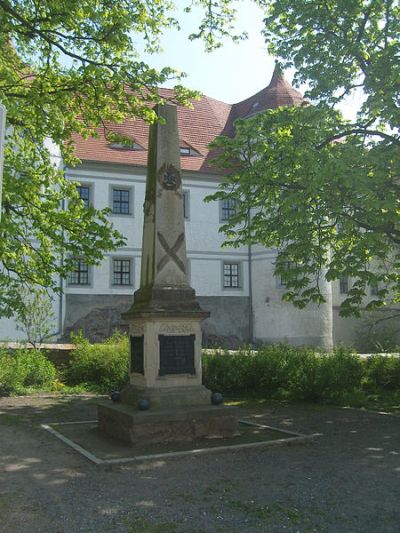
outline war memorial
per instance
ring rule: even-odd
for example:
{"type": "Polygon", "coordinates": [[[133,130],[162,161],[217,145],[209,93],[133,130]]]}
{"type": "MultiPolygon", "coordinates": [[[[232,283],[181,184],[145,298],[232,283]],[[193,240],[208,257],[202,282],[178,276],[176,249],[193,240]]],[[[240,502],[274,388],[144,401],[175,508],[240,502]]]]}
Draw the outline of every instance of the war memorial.
{"type": "Polygon", "coordinates": [[[99,429],[108,435],[131,444],[182,441],[188,441],[203,437],[229,437],[238,434],[238,419],[234,408],[212,404],[212,393],[202,385],[201,354],[201,322],[210,314],[202,310],[196,299],[195,291],[188,283],[178,128],[176,107],[169,104],[158,106],[159,120],[150,129],[146,193],[144,206],[143,245],[140,288],[135,292],[132,308],[123,315],[129,324],[130,348],[130,383],[121,391],[120,402],[101,402],[98,406],[99,429]]]}

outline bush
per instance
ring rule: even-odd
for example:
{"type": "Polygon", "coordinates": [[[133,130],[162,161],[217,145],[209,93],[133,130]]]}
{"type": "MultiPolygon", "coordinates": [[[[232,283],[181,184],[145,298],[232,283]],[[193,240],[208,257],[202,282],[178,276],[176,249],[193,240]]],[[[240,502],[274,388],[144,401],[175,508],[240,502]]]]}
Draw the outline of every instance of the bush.
{"type": "Polygon", "coordinates": [[[384,356],[374,355],[367,358],[364,362],[365,369],[364,372],[364,387],[369,391],[376,391],[382,389],[395,390],[400,391],[400,357],[396,356],[384,356]]]}
{"type": "Polygon", "coordinates": [[[332,354],[320,354],[311,349],[302,347],[298,348],[283,344],[262,347],[257,353],[246,355],[242,353],[235,355],[213,353],[203,356],[203,381],[208,388],[230,393],[247,392],[255,392],[269,398],[282,398],[294,400],[325,401],[339,400],[342,396],[360,389],[363,371],[362,362],[358,356],[343,348],[335,350],[332,354]]]}
{"type": "Polygon", "coordinates": [[[128,337],[118,333],[113,336],[101,344],[91,344],[81,336],[74,337],[73,342],[78,346],[73,352],[68,366],[65,372],[65,378],[68,385],[84,385],[89,389],[97,392],[106,393],[113,389],[120,389],[128,383],[128,374],[129,348],[128,337]]]}
{"type": "Polygon", "coordinates": [[[362,363],[359,357],[355,354],[343,348],[339,348],[328,354],[318,354],[310,352],[301,360],[297,360],[298,364],[295,373],[291,378],[288,385],[288,394],[291,399],[328,402],[339,401],[343,397],[360,389],[363,374],[362,363]]]}
{"type": "Polygon", "coordinates": [[[18,394],[24,393],[26,388],[41,389],[46,387],[50,387],[56,378],[56,370],[54,366],[41,351],[33,349],[21,349],[14,352],[3,350],[0,351],[0,395],[18,394]]]}

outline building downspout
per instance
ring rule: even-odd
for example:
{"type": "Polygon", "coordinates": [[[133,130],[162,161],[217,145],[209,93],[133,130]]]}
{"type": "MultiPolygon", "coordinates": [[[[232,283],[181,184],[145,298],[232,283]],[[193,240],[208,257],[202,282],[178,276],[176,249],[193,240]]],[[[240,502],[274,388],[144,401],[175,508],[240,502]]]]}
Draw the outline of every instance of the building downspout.
{"type": "MultiPolygon", "coordinates": [[[[64,310],[63,306],[64,292],[64,281],[61,275],[59,277],[59,287],[60,291],[59,296],[59,308],[58,333],[61,337],[64,333],[63,328],[63,314],[64,310]]],[[[64,252],[62,251],[60,259],[61,266],[63,266],[64,258],[64,252]]],[[[62,199],[61,209],[64,211],[65,209],[65,199],[62,199]]],[[[62,230],[62,238],[64,242],[64,227],[62,230]]]]}
{"type": "MultiPolygon", "coordinates": [[[[249,343],[253,345],[254,337],[254,327],[253,308],[252,275],[252,246],[250,242],[248,244],[248,275],[249,297],[249,314],[248,318],[249,326],[249,343]]],[[[250,208],[248,211],[248,227],[250,223],[250,208]]]]}
{"type": "MultiPolygon", "coordinates": [[[[59,277],[59,287],[60,291],[59,296],[59,314],[58,329],[58,333],[61,337],[64,333],[63,327],[64,299],[64,281],[61,275],[59,277]]],[[[65,211],[66,205],[65,197],[61,202],[61,207],[62,211],[65,211]]],[[[64,259],[64,251],[61,252],[60,263],[63,267],[64,259]]],[[[63,226],[62,231],[62,240],[64,243],[65,235],[65,231],[63,226]]],[[[63,161],[63,176],[65,180],[65,165],[63,161]]]]}

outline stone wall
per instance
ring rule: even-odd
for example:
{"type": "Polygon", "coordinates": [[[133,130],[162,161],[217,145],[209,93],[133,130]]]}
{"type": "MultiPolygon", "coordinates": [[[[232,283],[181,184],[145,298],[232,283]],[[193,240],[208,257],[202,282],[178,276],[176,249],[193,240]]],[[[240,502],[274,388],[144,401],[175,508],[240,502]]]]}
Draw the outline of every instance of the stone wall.
{"type": "MultiPolygon", "coordinates": [[[[98,342],[110,336],[116,331],[128,332],[127,323],[121,319],[121,313],[129,309],[132,303],[132,296],[118,295],[92,295],[66,294],[65,333],[62,340],[69,341],[71,332],[77,333],[81,329],[86,338],[93,342],[98,342]]],[[[232,297],[197,297],[203,309],[211,313],[210,317],[204,321],[202,326],[203,334],[203,344],[207,346],[221,346],[232,350],[249,341],[249,297],[232,297]]]]}

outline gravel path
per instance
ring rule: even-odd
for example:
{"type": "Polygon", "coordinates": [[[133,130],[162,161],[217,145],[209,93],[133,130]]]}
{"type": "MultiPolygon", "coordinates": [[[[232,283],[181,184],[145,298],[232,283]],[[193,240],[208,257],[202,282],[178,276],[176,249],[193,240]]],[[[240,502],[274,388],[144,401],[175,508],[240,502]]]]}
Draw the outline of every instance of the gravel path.
{"type": "Polygon", "coordinates": [[[83,420],[96,418],[93,398],[60,398],[39,396],[26,398],[0,398],[0,531],[11,533],[26,532],[161,532],[313,532],[400,532],[400,417],[360,411],[310,405],[299,405],[248,410],[258,420],[268,424],[309,434],[319,434],[314,443],[272,448],[235,451],[192,457],[174,458],[115,466],[95,466],[39,427],[44,422],[83,420]]]}

